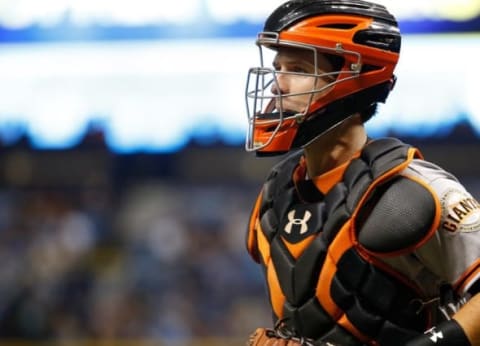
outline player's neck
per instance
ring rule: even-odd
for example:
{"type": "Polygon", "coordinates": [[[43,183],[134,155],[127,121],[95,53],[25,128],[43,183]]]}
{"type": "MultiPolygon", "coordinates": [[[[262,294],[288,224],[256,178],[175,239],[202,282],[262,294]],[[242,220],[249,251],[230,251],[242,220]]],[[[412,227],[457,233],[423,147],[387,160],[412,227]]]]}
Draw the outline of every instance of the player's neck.
{"type": "Polygon", "coordinates": [[[303,149],[307,166],[307,172],[309,177],[313,177],[318,176],[350,160],[354,154],[363,148],[367,140],[367,135],[364,127],[359,118],[355,117],[348,120],[333,130],[323,135],[303,149]]]}

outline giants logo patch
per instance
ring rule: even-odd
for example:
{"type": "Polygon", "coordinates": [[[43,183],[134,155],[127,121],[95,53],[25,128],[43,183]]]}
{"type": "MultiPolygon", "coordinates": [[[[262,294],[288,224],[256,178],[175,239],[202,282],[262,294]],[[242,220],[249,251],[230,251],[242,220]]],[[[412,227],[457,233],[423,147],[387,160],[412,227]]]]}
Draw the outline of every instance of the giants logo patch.
{"type": "Polygon", "coordinates": [[[446,192],[441,198],[442,210],[442,220],[441,227],[446,230],[452,232],[471,232],[480,231],[480,204],[472,197],[461,190],[451,189],[446,192]]]}

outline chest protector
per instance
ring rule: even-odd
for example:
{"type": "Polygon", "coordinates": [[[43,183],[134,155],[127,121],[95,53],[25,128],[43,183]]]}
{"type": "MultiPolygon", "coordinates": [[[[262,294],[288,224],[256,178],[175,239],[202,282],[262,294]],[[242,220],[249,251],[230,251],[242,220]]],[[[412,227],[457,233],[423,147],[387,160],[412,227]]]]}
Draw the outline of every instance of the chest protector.
{"type": "Polygon", "coordinates": [[[420,290],[404,276],[387,266],[381,258],[405,255],[428,240],[438,227],[440,216],[440,208],[437,196],[420,181],[399,174],[420,152],[395,139],[388,138],[371,142],[364,148],[359,157],[351,161],[339,182],[324,196],[312,184],[304,189],[309,180],[295,183],[292,178],[302,153],[293,154],[274,168],[266,181],[256,206],[257,218],[251,220],[248,237],[249,251],[264,267],[270,300],[275,318],[280,319],[298,335],[316,340],[326,340],[343,345],[404,345],[407,340],[424,331],[431,323],[429,309],[421,309],[419,303],[423,297],[420,290]]]}

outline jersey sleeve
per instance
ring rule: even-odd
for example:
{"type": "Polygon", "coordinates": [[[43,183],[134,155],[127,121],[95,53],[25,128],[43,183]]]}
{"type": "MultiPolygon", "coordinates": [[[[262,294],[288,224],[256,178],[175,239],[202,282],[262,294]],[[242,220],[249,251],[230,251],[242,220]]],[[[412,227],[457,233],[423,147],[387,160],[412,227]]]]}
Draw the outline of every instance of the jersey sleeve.
{"type": "Polygon", "coordinates": [[[478,202],[454,176],[431,163],[423,161],[415,161],[407,170],[407,174],[412,174],[425,181],[437,195],[441,208],[441,218],[438,230],[430,240],[416,250],[415,254],[425,266],[442,280],[452,284],[456,291],[462,295],[475,285],[477,286],[480,279],[480,206],[478,202]]]}

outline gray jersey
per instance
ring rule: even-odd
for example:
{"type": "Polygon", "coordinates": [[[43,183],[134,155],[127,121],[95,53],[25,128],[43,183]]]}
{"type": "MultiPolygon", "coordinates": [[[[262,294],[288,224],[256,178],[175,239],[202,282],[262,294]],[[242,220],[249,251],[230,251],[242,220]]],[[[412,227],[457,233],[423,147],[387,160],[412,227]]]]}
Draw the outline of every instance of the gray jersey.
{"type": "Polygon", "coordinates": [[[454,176],[435,165],[429,162],[421,160],[414,160],[401,174],[420,181],[427,185],[436,193],[442,209],[440,227],[430,239],[413,253],[408,255],[383,260],[418,284],[424,289],[427,297],[435,298],[438,294],[440,285],[447,283],[452,284],[460,295],[464,295],[474,282],[480,278],[480,204],[465,189],[454,176]]]}

